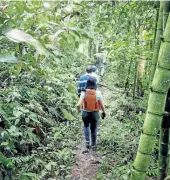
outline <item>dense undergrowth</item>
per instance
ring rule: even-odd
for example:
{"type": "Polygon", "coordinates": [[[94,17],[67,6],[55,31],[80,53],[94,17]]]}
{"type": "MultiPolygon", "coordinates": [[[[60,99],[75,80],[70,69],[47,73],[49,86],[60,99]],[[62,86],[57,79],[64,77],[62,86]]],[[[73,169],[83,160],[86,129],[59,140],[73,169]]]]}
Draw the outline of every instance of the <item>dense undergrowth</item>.
{"type": "Polygon", "coordinates": [[[1,118],[4,123],[4,129],[1,129],[1,152],[3,153],[1,161],[5,164],[1,166],[1,180],[5,177],[11,179],[28,179],[41,177],[45,179],[48,177],[60,177],[66,179],[66,178],[70,171],[69,167],[73,159],[73,153],[72,149],[78,139],[78,135],[80,130],[76,123],[78,123],[77,118],[77,112],[73,107],[76,102],[75,86],[69,82],[74,80],[74,77],[69,76],[69,72],[65,74],[65,69],[56,69],[52,76],[50,72],[44,81],[37,78],[33,72],[28,72],[23,70],[19,77],[12,74],[10,71],[17,67],[8,67],[10,70],[5,70],[4,65],[0,69],[4,68],[4,75],[1,78],[0,104],[1,118]],[[4,156],[8,157],[10,159],[6,159],[4,156]],[[59,76],[62,72],[63,76],[59,76]],[[13,171],[9,169],[13,167],[13,171]],[[10,79],[8,77],[10,73],[10,79]]]}
{"type": "MultiPolygon", "coordinates": [[[[95,178],[99,180],[107,179],[111,179],[126,180],[130,179],[131,170],[138,146],[139,138],[141,133],[143,121],[145,116],[145,112],[147,107],[147,95],[139,99],[133,100],[131,91],[128,97],[124,92],[124,88],[120,87],[123,85],[117,83],[116,79],[118,79],[116,75],[111,78],[107,71],[105,75],[105,83],[107,84],[107,88],[102,91],[104,95],[105,99],[106,106],[107,112],[107,118],[103,120],[100,120],[100,134],[99,139],[100,143],[97,149],[104,154],[103,160],[99,167],[99,170],[95,178]]],[[[153,177],[157,175],[158,168],[157,164],[158,154],[158,141],[153,154],[153,158],[147,175],[150,177],[153,177]]],[[[108,72],[113,71],[112,76],[114,73],[114,68],[108,72]]]]}
{"type": "MultiPolygon", "coordinates": [[[[79,122],[77,119],[77,111],[75,107],[77,100],[76,90],[77,82],[76,75],[84,71],[84,68],[79,68],[86,60],[86,56],[78,50],[78,44],[74,41],[81,35],[70,28],[70,33],[63,28],[67,25],[58,20],[59,15],[55,15],[55,6],[51,8],[51,14],[45,14],[46,5],[40,2],[1,2],[0,15],[1,15],[0,28],[0,34],[1,40],[0,44],[1,50],[0,59],[1,63],[0,70],[0,111],[1,115],[0,142],[0,179],[12,179],[16,180],[37,179],[46,179],[53,177],[60,179],[69,179],[72,165],[74,158],[74,154],[73,150],[75,145],[79,139],[80,133],[79,122]],[[15,64],[4,63],[2,62],[11,62],[15,64]],[[56,43],[54,38],[58,38],[56,43]],[[23,30],[17,30],[18,27],[23,30]],[[57,30],[59,34],[55,34],[57,30]],[[72,54],[73,50],[76,53],[72,54]]],[[[60,8],[60,4],[56,5],[60,8]]]]}

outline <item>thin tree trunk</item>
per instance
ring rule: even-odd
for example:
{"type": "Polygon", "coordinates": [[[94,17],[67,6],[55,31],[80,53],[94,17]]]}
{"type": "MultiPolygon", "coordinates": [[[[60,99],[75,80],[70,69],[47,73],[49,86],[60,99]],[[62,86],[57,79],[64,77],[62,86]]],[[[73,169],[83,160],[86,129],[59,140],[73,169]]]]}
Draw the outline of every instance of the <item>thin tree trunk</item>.
{"type": "Polygon", "coordinates": [[[125,90],[124,90],[126,94],[127,97],[129,93],[129,79],[131,71],[132,62],[132,58],[129,65],[128,72],[126,77],[125,86],[125,90]],[[127,90],[128,88],[128,92],[127,90]]]}
{"type": "Polygon", "coordinates": [[[135,70],[134,74],[135,72],[134,77],[133,91],[133,101],[135,99],[136,93],[137,77],[137,73],[138,69],[137,68],[138,62],[136,60],[135,65],[135,70]]]}
{"type": "Polygon", "coordinates": [[[145,58],[145,56],[141,56],[138,62],[138,68],[137,66],[138,70],[137,73],[138,71],[137,78],[137,95],[142,97],[144,95],[144,91],[142,85],[143,73],[144,75],[146,61],[145,58]]]}
{"type": "Polygon", "coordinates": [[[161,37],[163,33],[163,3],[161,2],[159,11],[159,15],[157,27],[156,39],[155,40],[154,50],[152,58],[152,65],[151,70],[150,83],[152,82],[155,72],[158,59],[159,51],[161,43],[161,37]]]}
{"type": "Polygon", "coordinates": [[[156,6],[156,21],[155,26],[154,39],[154,45],[155,43],[156,35],[158,23],[159,12],[160,2],[158,1],[159,2],[155,2],[157,3],[156,6]]]}
{"type": "Polygon", "coordinates": [[[92,56],[92,40],[89,40],[89,51],[88,49],[89,53],[89,57],[91,58],[92,56]]]}
{"type": "Polygon", "coordinates": [[[169,78],[170,80],[170,55],[169,51],[170,47],[170,17],[169,15],[167,22],[167,23],[164,34],[164,40],[161,44],[159,59],[158,63],[153,80],[149,97],[148,106],[142,132],[140,139],[137,155],[134,162],[133,167],[132,173],[131,180],[144,180],[149,166],[152,153],[154,148],[156,136],[161,124],[162,118],[164,112],[164,108],[168,89],[169,89],[170,83],[169,78]]]}

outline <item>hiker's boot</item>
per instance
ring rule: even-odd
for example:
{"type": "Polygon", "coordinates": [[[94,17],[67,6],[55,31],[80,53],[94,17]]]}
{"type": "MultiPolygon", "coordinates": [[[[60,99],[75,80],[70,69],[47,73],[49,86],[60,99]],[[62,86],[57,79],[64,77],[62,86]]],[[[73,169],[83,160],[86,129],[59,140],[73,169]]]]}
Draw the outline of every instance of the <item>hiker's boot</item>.
{"type": "Polygon", "coordinates": [[[85,143],[85,150],[83,150],[82,154],[88,153],[90,150],[90,143],[91,142],[87,141],[85,143]]]}
{"type": "Polygon", "coordinates": [[[94,145],[90,147],[92,148],[91,149],[92,155],[96,155],[96,146],[94,145]]]}
{"type": "Polygon", "coordinates": [[[90,148],[90,143],[91,142],[87,141],[85,143],[87,149],[89,150],[90,148]]]}

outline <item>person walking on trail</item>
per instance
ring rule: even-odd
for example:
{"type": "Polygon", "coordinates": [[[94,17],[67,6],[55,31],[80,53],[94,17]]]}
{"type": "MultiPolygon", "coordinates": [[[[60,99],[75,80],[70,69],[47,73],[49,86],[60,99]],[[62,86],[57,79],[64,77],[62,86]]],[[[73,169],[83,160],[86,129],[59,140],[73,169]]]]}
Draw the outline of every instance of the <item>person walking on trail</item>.
{"type": "Polygon", "coordinates": [[[98,68],[98,72],[101,77],[104,75],[105,69],[105,64],[102,56],[98,56],[97,59],[98,68]]]}
{"type": "MultiPolygon", "coordinates": [[[[92,66],[91,65],[87,65],[86,68],[86,74],[82,75],[79,80],[78,85],[77,91],[78,95],[78,97],[80,97],[81,91],[85,90],[86,85],[87,81],[92,75],[92,66]]],[[[96,80],[96,89],[97,87],[97,78],[96,80]]]]}
{"type": "Polygon", "coordinates": [[[99,83],[99,77],[96,73],[97,68],[94,64],[92,67],[92,76],[93,76],[97,79],[97,83],[99,83]]]}
{"type": "Polygon", "coordinates": [[[104,108],[102,96],[100,92],[101,91],[96,90],[96,78],[94,77],[90,77],[87,82],[85,91],[82,91],[77,105],[79,113],[80,112],[82,107],[82,119],[84,123],[84,128],[85,144],[88,151],[90,148],[90,133],[89,131],[91,130],[91,147],[92,151],[95,151],[96,147],[97,133],[97,129],[99,117],[99,110],[102,110],[102,118],[103,120],[106,115],[105,112],[105,108],[104,108]],[[90,126],[90,130],[89,129],[90,126]]]}

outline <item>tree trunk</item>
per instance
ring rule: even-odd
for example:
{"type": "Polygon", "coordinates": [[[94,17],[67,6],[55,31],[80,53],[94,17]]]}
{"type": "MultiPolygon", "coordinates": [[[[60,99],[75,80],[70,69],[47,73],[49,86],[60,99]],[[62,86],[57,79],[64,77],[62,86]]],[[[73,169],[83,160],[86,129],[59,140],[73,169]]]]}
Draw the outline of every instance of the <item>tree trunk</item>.
{"type": "Polygon", "coordinates": [[[144,180],[149,166],[151,157],[154,147],[156,136],[161,124],[162,118],[164,112],[164,108],[168,89],[169,89],[170,83],[170,55],[169,51],[170,47],[170,17],[169,15],[167,22],[167,23],[164,34],[164,40],[161,44],[159,59],[156,69],[151,88],[149,97],[148,106],[142,132],[140,139],[137,155],[133,165],[131,180],[144,180]]]}
{"type": "Polygon", "coordinates": [[[92,40],[89,40],[89,51],[88,49],[89,53],[89,57],[91,58],[92,56],[92,40]]]}
{"type": "Polygon", "coordinates": [[[136,93],[137,79],[137,72],[138,74],[137,70],[138,72],[137,65],[138,67],[138,62],[136,60],[135,65],[135,70],[134,74],[135,72],[134,77],[133,91],[133,101],[135,99],[136,93]]]}
{"type": "Polygon", "coordinates": [[[152,58],[152,65],[151,69],[150,84],[152,81],[154,76],[157,63],[158,59],[159,51],[161,43],[161,37],[163,33],[163,4],[161,1],[159,12],[159,16],[157,26],[157,30],[155,42],[153,55],[152,58]]]}
{"type": "Polygon", "coordinates": [[[137,69],[138,67],[137,82],[137,94],[140,98],[141,97],[144,95],[144,91],[142,85],[142,80],[145,69],[145,67],[146,61],[145,56],[141,56],[138,62],[138,66],[137,69]]]}
{"type": "Polygon", "coordinates": [[[129,94],[129,82],[131,70],[132,63],[132,59],[131,59],[128,70],[125,82],[125,87],[124,91],[125,91],[127,97],[129,94]]]}
{"type": "Polygon", "coordinates": [[[154,39],[154,45],[155,43],[156,35],[158,23],[159,12],[160,2],[158,2],[160,1],[156,2],[156,21],[155,26],[154,39]]]}

